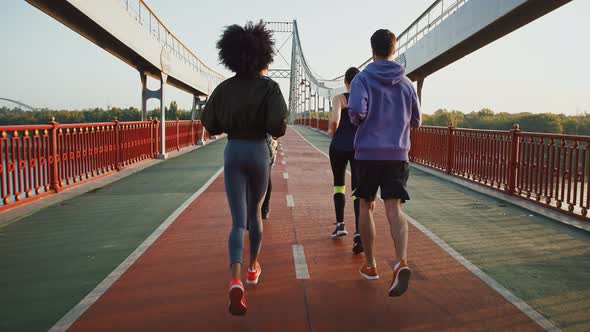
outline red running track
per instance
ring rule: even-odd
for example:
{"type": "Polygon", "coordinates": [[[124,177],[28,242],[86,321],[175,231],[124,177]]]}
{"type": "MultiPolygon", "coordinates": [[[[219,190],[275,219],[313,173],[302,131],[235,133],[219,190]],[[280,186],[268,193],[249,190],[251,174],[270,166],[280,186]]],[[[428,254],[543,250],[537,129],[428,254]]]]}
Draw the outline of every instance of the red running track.
{"type": "MultiPolygon", "coordinates": [[[[377,208],[377,258],[382,279],[378,281],[365,281],[357,272],[363,256],[353,256],[351,251],[352,237],[336,240],[329,239],[334,220],[332,179],[328,159],[307,143],[294,130],[290,129],[281,141],[287,163],[283,166],[280,155],[273,172],[273,192],[270,219],[264,223],[264,236],[261,260],[263,272],[259,286],[246,286],[246,297],[249,311],[245,317],[233,317],[227,313],[229,279],[227,249],[227,240],[230,224],[230,217],[221,176],[196,200],[192,203],[162,235],[110,289],[73,324],[71,331],[345,331],[519,330],[542,330],[539,326],[461,265],[416,228],[410,226],[409,257],[413,273],[409,291],[399,299],[386,296],[391,274],[390,267],[393,247],[381,204],[377,208]],[[303,244],[310,275],[308,280],[296,280],[292,244],[303,244]],[[294,196],[295,208],[288,208],[285,198],[288,193],[294,196]],[[288,179],[283,178],[283,172],[288,172],[288,179]]],[[[352,204],[348,204],[346,217],[349,222],[349,232],[353,231],[352,204]]]]}

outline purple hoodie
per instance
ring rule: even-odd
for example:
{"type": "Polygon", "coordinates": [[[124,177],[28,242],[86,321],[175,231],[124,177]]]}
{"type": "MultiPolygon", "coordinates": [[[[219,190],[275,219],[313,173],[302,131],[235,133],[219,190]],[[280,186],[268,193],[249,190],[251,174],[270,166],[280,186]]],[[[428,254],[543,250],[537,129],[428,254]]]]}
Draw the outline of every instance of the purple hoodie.
{"type": "Polygon", "coordinates": [[[348,105],[351,122],[359,127],[354,141],[355,159],[362,160],[398,160],[407,161],[410,148],[410,127],[419,127],[421,123],[420,108],[416,92],[410,80],[404,76],[405,69],[393,61],[377,61],[370,64],[352,80],[348,105]]]}

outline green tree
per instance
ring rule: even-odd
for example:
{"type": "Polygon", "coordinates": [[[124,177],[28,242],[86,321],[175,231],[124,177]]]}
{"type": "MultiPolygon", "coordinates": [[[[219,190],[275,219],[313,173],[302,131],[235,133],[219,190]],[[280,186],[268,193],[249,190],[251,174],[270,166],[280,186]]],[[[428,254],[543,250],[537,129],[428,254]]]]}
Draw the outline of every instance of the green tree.
{"type": "Polygon", "coordinates": [[[171,102],[169,107],[166,112],[166,117],[171,120],[173,120],[177,118],[178,116],[178,112],[179,112],[177,103],[175,100],[171,102]]]}
{"type": "Polygon", "coordinates": [[[463,121],[464,114],[458,111],[452,110],[454,111],[448,111],[445,109],[438,109],[435,113],[424,120],[424,123],[428,125],[441,126],[447,126],[452,125],[458,127],[460,127],[463,121]]]}
{"type": "Polygon", "coordinates": [[[526,131],[534,132],[555,133],[562,133],[563,129],[561,124],[561,120],[558,115],[547,113],[541,114],[532,114],[526,115],[521,117],[518,122],[521,130],[526,131]]]}

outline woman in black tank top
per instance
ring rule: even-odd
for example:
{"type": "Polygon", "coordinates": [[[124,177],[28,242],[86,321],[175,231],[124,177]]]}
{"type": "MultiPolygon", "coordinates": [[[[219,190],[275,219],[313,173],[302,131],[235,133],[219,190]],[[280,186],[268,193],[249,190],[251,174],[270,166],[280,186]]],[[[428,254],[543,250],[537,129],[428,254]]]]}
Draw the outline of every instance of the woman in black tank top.
{"type": "MultiPolygon", "coordinates": [[[[337,238],[348,235],[345,226],[344,220],[345,196],[346,192],[345,183],[347,165],[350,164],[352,176],[351,177],[351,190],[354,201],[355,221],[355,235],[353,239],[353,254],[363,253],[363,249],[358,230],[359,200],[354,197],[354,192],[356,188],[356,181],[353,144],[356,133],[356,128],[350,121],[348,114],[348,101],[349,93],[344,93],[334,97],[332,105],[332,117],[328,134],[332,137],[332,141],[330,145],[330,160],[334,181],[334,193],[333,197],[336,217],[336,228],[332,234],[332,238],[337,238]]],[[[346,72],[344,81],[348,92],[350,90],[350,84],[359,71],[356,67],[351,67],[346,72]]]]}

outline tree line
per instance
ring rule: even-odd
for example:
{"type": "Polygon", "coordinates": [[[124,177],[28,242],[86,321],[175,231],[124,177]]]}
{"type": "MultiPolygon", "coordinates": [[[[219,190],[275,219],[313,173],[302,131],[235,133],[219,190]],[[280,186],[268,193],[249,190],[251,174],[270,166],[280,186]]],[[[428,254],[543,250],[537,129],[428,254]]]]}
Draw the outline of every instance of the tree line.
{"type": "MultiPolygon", "coordinates": [[[[432,114],[423,114],[423,125],[446,126],[452,125],[459,128],[487,129],[500,130],[509,130],[513,128],[514,124],[518,124],[523,131],[567,134],[574,135],[590,135],[590,112],[583,112],[576,115],[570,115],[547,113],[520,113],[514,114],[502,112],[497,113],[490,109],[486,108],[477,111],[466,113],[455,110],[440,109],[432,114]]],[[[141,111],[134,107],[122,108],[114,107],[106,110],[99,108],[72,111],[44,109],[32,112],[16,108],[0,107],[0,125],[43,124],[49,123],[53,117],[58,123],[80,123],[113,121],[115,117],[120,121],[137,121],[141,119],[141,111]]],[[[178,108],[176,101],[172,101],[169,106],[165,108],[167,119],[172,120],[176,119],[191,120],[191,111],[178,108]]],[[[311,112],[302,114],[302,116],[308,115],[314,118],[328,119],[332,117],[330,112],[311,112]]],[[[148,117],[159,118],[161,111],[157,108],[148,111],[148,117]]],[[[195,118],[199,119],[198,112],[195,118]]]]}
{"type": "MultiPolygon", "coordinates": [[[[498,130],[511,130],[517,123],[522,131],[553,133],[575,135],[585,135],[590,136],[590,112],[583,112],[576,115],[569,116],[564,114],[542,113],[528,113],[526,112],[513,114],[504,112],[497,113],[487,107],[478,111],[467,113],[455,110],[440,109],[432,114],[423,114],[423,125],[438,126],[453,126],[459,128],[485,129],[498,130]]],[[[324,119],[331,119],[331,112],[304,112],[300,116],[324,119]]]]}
{"type": "MultiPolygon", "coordinates": [[[[116,118],[120,121],[137,121],[141,120],[141,111],[135,107],[121,108],[115,107],[107,109],[98,108],[79,110],[61,110],[43,109],[35,111],[26,111],[18,107],[10,108],[3,106],[0,109],[0,125],[48,124],[53,117],[59,123],[76,123],[107,122],[112,121],[116,118]]],[[[178,108],[176,101],[172,101],[169,106],[165,108],[166,114],[166,119],[171,120],[191,120],[191,111],[178,108]]],[[[156,108],[148,111],[148,117],[160,119],[160,109],[156,108]]]]}
{"type": "Polygon", "coordinates": [[[459,128],[487,129],[498,130],[511,130],[515,124],[519,125],[521,131],[553,133],[575,135],[590,135],[590,112],[583,112],[575,115],[571,115],[547,113],[528,113],[526,112],[513,114],[504,112],[497,113],[490,109],[484,108],[479,111],[464,113],[460,111],[453,110],[439,109],[433,114],[423,114],[423,125],[446,126],[452,125],[459,128]]]}

